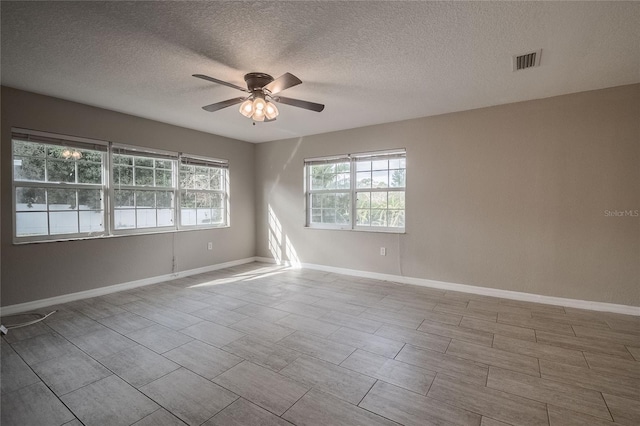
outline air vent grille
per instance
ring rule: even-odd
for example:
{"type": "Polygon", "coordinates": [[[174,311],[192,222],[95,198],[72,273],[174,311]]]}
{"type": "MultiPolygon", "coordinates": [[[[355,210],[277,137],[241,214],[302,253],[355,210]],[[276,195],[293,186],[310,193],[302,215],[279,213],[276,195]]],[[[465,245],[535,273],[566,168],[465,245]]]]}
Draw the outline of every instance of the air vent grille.
{"type": "Polygon", "coordinates": [[[525,54],[513,56],[513,71],[517,71],[529,68],[536,67],[540,65],[541,50],[536,50],[538,51],[530,52],[525,54]]]}

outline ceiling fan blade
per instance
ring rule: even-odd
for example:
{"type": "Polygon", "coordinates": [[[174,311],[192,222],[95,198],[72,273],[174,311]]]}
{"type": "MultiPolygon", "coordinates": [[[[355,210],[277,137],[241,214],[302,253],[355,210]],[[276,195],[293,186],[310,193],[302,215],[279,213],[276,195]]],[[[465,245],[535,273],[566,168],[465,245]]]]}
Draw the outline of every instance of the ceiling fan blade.
{"type": "Polygon", "coordinates": [[[239,90],[246,92],[248,92],[249,91],[245,88],[241,87],[234,84],[219,80],[215,78],[200,74],[194,74],[193,77],[199,78],[204,80],[223,85],[239,90]]]}
{"type": "Polygon", "coordinates": [[[302,100],[283,97],[279,96],[274,98],[275,101],[281,103],[301,108],[317,112],[323,111],[325,105],[302,100]]]}
{"type": "Polygon", "coordinates": [[[272,94],[276,94],[284,90],[297,85],[301,84],[302,82],[299,78],[290,73],[286,73],[284,74],[265,86],[264,89],[266,89],[272,94]]]}
{"type": "Polygon", "coordinates": [[[236,104],[238,104],[242,102],[247,98],[238,97],[238,98],[229,99],[224,101],[219,102],[202,107],[205,110],[209,112],[214,112],[236,104]]]}

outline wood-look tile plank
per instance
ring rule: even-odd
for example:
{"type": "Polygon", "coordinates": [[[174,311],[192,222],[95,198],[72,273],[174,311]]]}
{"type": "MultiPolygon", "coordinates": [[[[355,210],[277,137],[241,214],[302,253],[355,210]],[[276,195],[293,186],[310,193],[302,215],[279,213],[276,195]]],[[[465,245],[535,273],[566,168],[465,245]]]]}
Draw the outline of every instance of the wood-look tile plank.
{"type": "Polygon", "coordinates": [[[348,403],[338,398],[316,389],[312,389],[287,411],[282,417],[296,425],[307,426],[343,425],[356,426],[390,426],[397,424],[361,408],[348,403]]]}
{"type": "Polygon", "coordinates": [[[453,340],[445,353],[469,360],[475,361],[490,365],[539,377],[539,372],[538,359],[533,357],[509,352],[494,348],[490,348],[470,343],[453,340]]]}
{"type": "Polygon", "coordinates": [[[493,341],[493,333],[477,330],[471,330],[460,327],[427,320],[425,319],[418,329],[420,331],[453,339],[462,340],[486,346],[491,346],[493,341]]]}
{"type": "Polygon", "coordinates": [[[536,331],[541,330],[547,331],[568,336],[573,336],[575,335],[571,326],[567,324],[556,322],[542,318],[534,318],[526,317],[521,315],[505,313],[499,313],[498,315],[497,322],[522,327],[535,329],[536,331]]]}
{"type": "Polygon", "coordinates": [[[499,303],[499,301],[491,302],[474,300],[470,300],[467,306],[469,310],[470,309],[480,310],[499,313],[513,314],[525,317],[531,318],[531,309],[527,308],[503,304],[499,303]]]}
{"type": "Polygon", "coordinates": [[[244,305],[234,309],[233,311],[244,315],[256,318],[263,321],[273,322],[283,318],[289,315],[289,313],[284,311],[269,307],[251,303],[248,303],[244,305]]]}
{"type": "Polygon", "coordinates": [[[623,425],[636,426],[640,424],[640,401],[606,394],[603,394],[615,422],[623,425]]]}
{"type": "Polygon", "coordinates": [[[607,355],[596,354],[585,352],[584,355],[590,368],[597,371],[610,373],[617,375],[632,377],[640,380],[640,362],[633,360],[629,360],[607,355]]]}
{"type": "Polygon", "coordinates": [[[412,329],[417,329],[424,319],[421,315],[409,314],[377,308],[370,308],[359,315],[360,317],[377,321],[392,325],[404,327],[412,329]]]}
{"type": "Polygon", "coordinates": [[[579,316],[561,313],[536,312],[532,312],[532,318],[541,319],[545,319],[560,323],[571,325],[581,325],[594,328],[611,329],[604,319],[590,318],[586,318],[579,316]]]}
{"type": "Polygon", "coordinates": [[[259,407],[249,402],[243,398],[240,398],[221,411],[208,421],[203,424],[203,426],[248,426],[252,425],[267,426],[285,426],[290,425],[290,423],[259,407]]]}
{"type": "Polygon", "coordinates": [[[230,327],[243,333],[255,336],[268,341],[275,342],[295,332],[295,330],[290,328],[261,320],[257,318],[248,318],[248,319],[240,321],[231,325],[230,327]]]}
{"type": "Polygon", "coordinates": [[[246,361],[215,377],[214,382],[256,404],[280,416],[311,388],[310,387],[260,366],[246,361]]]}
{"type": "Polygon", "coordinates": [[[296,330],[318,335],[326,338],[340,328],[338,325],[333,324],[304,316],[293,314],[291,314],[273,323],[280,325],[296,330]]]}
{"type": "Polygon", "coordinates": [[[235,311],[222,309],[218,308],[209,307],[202,309],[191,312],[191,315],[198,317],[205,320],[225,326],[228,326],[235,323],[248,318],[248,316],[235,311]]]}
{"type": "Polygon", "coordinates": [[[301,353],[281,345],[266,341],[253,336],[246,336],[227,345],[222,348],[226,351],[257,364],[275,371],[279,371],[300,356],[301,353]]]}
{"type": "Polygon", "coordinates": [[[636,347],[630,346],[627,345],[626,347],[629,352],[636,361],[640,361],[640,347],[636,347]]]}
{"type": "Polygon", "coordinates": [[[494,367],[490,367],[487,383],[487,387],[542,402],[552,404],[607,420],[612,420],[601,393],[580,387],[542,378],[539,378],[494,367]]]}
{"type": "Polygon", "coordinates": [[[332,300],[325,299],[321,299],[316,302],[313,305],[324,309],[328,311],[334,311],[356,316],[363,312],[368,308],[355,304],[344,302],[332,300]]]}
{"type": "Polygon", "coordinates": [[[512,426],[508,424],[485,416],[484,417],[483,415],[481,423],[481,426],[512,426]]]}
{"type": "Polygon", "coordinates": [[[494,336],[493,348],[500,349],[509,352],[532,356],[542,359],[586,368],[587,364],[582,353],[582,352],[572,349],[567,349],[560,347],[517,339],[499,335],[494,336]]]}
{"type": "Polygon", "coordinates": [[[463,317],[459,325],[460,327],[487,332],[499,335],[511,337],[523,340],[536,341],[534,329],[515,326],[491,321],[487,321],[469,317],[463,317]]]}
{"type": "Polygon", "coordinates": [[[309,387],[314,387],[353,404],[357,405],[371,388],[376,380],[373,378],[322,360],[303,355],[299,358],[280,371],[281,374],[297,381],[309,387]]]}
{"type": "Polygon", "coordinates": [[[640,380],[629,377],[614,375],[608,373],[596,371],[588,368],[571,366],[552,362],[544,360],[540,360],[541,377],[583,387],[601,392],[623,397],[640,400],[640,380]]]}
{"type": "Polygon", "coordinates": [[[451,355],[415,347],[410,345],[405,345],[395,358],[396,360],[423,368],[427,370],[441,373],[460,378],[469,382],[484,385],[486,382],[488,371],[488,366],[477,362],[456,357],[451,355]]]}
{"type": "Polygon", "coordinates": [[[636,346],[640,346],[640,335],[629,333],[622,331],[617,331],[588,327],[580,325],[574,325],[573,328],[576,336],[590,338],[594,340],[605,342],[611,342],[617,344],[636,346]]]}
{"type": "Polygon", "coordinates": [[[550,426],[615,426],[615,423],[585,414],[576,412],[571,410],[555,406],[551,404],[547,404],[547,408],[549,417],[549,422],[550,426]]]}
{"type": "Polygon", "coordinates": [[[395,357],[396,355],[404,345],[404,343],[376,335],[363,332],[343,327],[338,330],[329,337],[330,340],[350,346],[354,346],[379,355],[389,358],[395,357]]]}
{"type": "Polygon", "coordinates": [[[445,353],[451,339],[449,338],[430,334],[402,327],[387,325],[383,325],[375,334],[389,339],[411,344],[411,345],[433,350],[445,353]]]}
{"type": "Polygon", "coordinates": [[[475,309],[470,309],[465,306],[461,306],[457,304],[447,303],[439,303],[433,308],[434,312],[440,312],[460,315],[468,317],[480,319],[488,321],[496,321],[497,317],[497,313],[495,312],[481,310],[475,309]]]}
{"type": "Polygon", "coordinates": [[[356,350],[356,346],[350,346],[332,341],[315,335],[300,332],[296,332],[279,341],[278,344],[294,350],[335,364],[339,364],[347,358],[350,354],[356,350]]]}
{"type": "Polygon", "coordinates": [[[337,311],[332,311],[319,319],[322,321],[341,326],[368,333],[373,333],[381,327],[383,323],[378,321],[365,318],[337,311]]]}
{"type": "Polygon", "coordinates": [[[299,302],[291,301],[285,301],[275,305],[273,307],[280,310],[293,314],[297,315],[316,319],[321,317],[327,314],[330,311],[317,305],[311,305],[299,302]]]}
{"type": "Polygon", "coordinates": [[[163,356],[201,376],[206,378],[211,379],[224,372],[243,361],[243,359],[232,354],[200,341],[195,340],[164,353],[163,356]]]}
{"type": "Polygon", "coordinates": [[[482,386],[474,385],[452,377],[438,375],[435,380],[427,396],[476,413],[515,425],[529,426],[534,425],[548,425],[548,419],[545,404],[482,386]]]}
{"type": "Polygon", "coordinates": [[[627,359],[632,359],[632,357],[624,345],[606,341],[602,341],[589,337],[580,337],[561,335],[544,331],[540,331],[536,330],[537,342],[545,344],[570,349],[611,355],[627,359]]]}
{"type": "Polygon", "coordinates": [[[477,414],[434,399],[417,394],[379,380],[365,397],[359,406],[403,425],[412,426],[466,425],[480,425],[481,416],[477,414]]]}
{"type": "Polygon", "coordinates": [[[384,381],[414,392],[426,395],[436,373],[416,366],[391,359],[358,349],[339,365],[340,366],[384,381]]]}

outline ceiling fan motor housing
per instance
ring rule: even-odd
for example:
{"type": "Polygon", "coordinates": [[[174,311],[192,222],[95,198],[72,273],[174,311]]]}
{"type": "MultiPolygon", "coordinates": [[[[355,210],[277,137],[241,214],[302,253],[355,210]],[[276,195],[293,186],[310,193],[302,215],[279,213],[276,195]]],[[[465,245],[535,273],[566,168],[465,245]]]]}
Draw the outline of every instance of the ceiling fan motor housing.
{"type": "Polygon", "coordinates": [[[263,87],[274,81],[274,78],[270,75],[263,73],[247,73],[244,77],[244,79],[247,84],[248,89],[250,92],[254,92],[258,90],[262,90],[263,87]]]}

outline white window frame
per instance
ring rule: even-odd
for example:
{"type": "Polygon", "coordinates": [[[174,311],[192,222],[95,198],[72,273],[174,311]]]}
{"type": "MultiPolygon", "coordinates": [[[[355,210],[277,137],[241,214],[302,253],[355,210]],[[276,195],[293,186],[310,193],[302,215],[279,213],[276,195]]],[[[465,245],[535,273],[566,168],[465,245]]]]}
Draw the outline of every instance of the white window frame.
{"type": "Polygon", "coordinates": [[[349,230],[371,232],[405,233],[406,225],[406,198],[405,202],[405,227],[398,227],[357,225],[357,194],[361,192],[382,192],[386,193],[397,192],[406,192],[406,163],[405,167],[405,185],[401,187],[369,188],[357,188],[357,174],[356,169],[358,160],[369,159],[387,159],[402,158],[406,160],[406,149],[399,148],[391,150],[348,154],[325,157],[310,158],[304,160],[305,219],[305,227],[316,229],[349,230]],[[348,224],[312,223],[312,195],[324,193],[348,193],[350,197],[350,210],[349,215],[350,219],[348,224]],[[317,190],[311,189],[311,166],[322,164],[338,163],[349,162],[350,185],[349,189],[327,189],[317,190]]]}
{"type": "MultiPolygon", "coordinates": [[[[108,179],[107,174],[109,158],[108,151],[108,143],[102,141],[76,137],[58,135],[49,133],[17,128],[13,128],[11,140],[12,192],[12,209],[13,221],[12,232],[14,244],[23,243],[93,238],[104,237],[108,232],[108,209],[107,198],[108,188],[107,183],[108,179]],[[67,189],[79,190],[86,189],[96,189],[102,191],[102,218],[103,230],[99,232],[82,232],[62,234],[51,234],[51,220],[50,214],[56,210],[50,210],[47,202],[47,222],[48,234],[17,236],[17,216],[19,212],[17,208],[16,192],[17,188],[67,189]],[[60,182],[49,182],[46,177],[47,171],[46,163],[47,159],[45,155],[45,181],[34,181],[16,180],[14,162],[14,149],[16,141],[27,142],[51,146],[66,147],[87,150],[101,151],[102,159],[102,182],[97,184],[60,182]]],[[[77,162],[74,162],[76,170],[76,180],[77,178],[77,162]]],[[[76,205],[79,221],[79,206],[76,205]]]]}
{"type": "MultiPolygon", "coordinates": [[[[13,244],[20,244],[57,241],[64,241],[146,234],[222,228],[230,227],[230,201],[229,164],[227,160],[121,144],[116,144],[109,142],[12,127],[11,144],[12,174],[12,186],[13,244]],[[103,232],[82,232],[67,234],[54,234],[42,235],[17,236],[17,220],[16,189],[21,187],[65,189],[100,189],[102,192],[103,232]],[[131,155],[172,161],[171,187],[155,187],[155,172],[154,176],[154,186],[119,185],[118,189],[166,192],[173,193],[173,224],[169,226],[115,229],[115,186],[113,154],[131,155]],[[14,140],[89,150],[98,150],[102,152],[102,184],[66,183],[16,180],[13,163],[14,155],[14,140]],[[216,223],[181,226],[181,189],[179,179],[180,165],[187,161],[197,161],[210,167],[220,168],[223,184],[220,189],[202,190],[206,192],[220,194],[223,201],[223,223],[216,223]]],[[[48,223],[50,211],[48,206],[46,212],[48,223]]],[[[156,214],[159,207],[155,204],[156,214]]]]}

